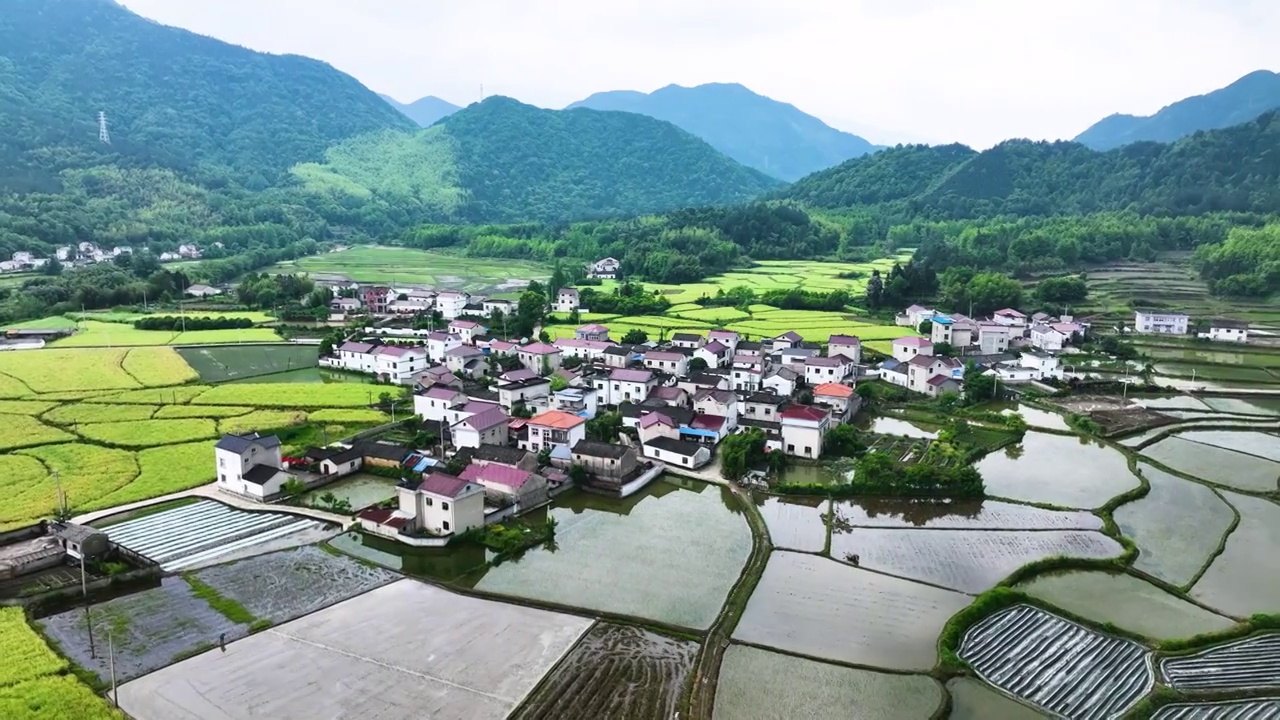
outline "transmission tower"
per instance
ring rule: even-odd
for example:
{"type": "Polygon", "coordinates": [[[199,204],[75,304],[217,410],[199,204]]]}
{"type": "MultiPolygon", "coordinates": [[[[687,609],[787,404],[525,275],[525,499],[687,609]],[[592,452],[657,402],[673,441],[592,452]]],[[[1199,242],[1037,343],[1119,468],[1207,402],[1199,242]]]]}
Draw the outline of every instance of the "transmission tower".
{"type": "Polygon", "coordinates": [[[101,111],[98,113],[99,135],[100,142],[104,144],[110,144],[111,142],[107,122],[107,118],[105,112],[101,111]]]}

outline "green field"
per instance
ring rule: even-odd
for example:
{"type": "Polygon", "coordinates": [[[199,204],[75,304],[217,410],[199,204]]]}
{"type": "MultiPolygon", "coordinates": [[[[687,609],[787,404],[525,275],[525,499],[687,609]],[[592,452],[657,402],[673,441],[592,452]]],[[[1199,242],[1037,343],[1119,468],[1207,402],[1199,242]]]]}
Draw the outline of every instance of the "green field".
{"type": "Polygon", "coordinates": [[[305,368],[316,367],[318,352],[317,346],[289,345],[262,345],[246,347],[238,346],[181,348],[176,351],[198,374],[202,382],[213,383],[285,372],[305,368]]]}
{"type": "Polygon", "coordinates": [[[280,337],[270,328],[255,328],[175,332],[155,330],[140,330],[127,323],[85,320],[78,323],[78,330],[74,335],[54,341],[50,346],[61,348],[88,347],[148,346],[243,343],[280,342],[280,337]]]}
{"type": "Polygon", "coordinates": [[[465,290],[474,292],[510,290],[520,287],[524,281],[549,279],[552,269],[541,263],[507,259],[475,258],[440,252],[377,246],[360,246],[349,249],[280,263],[266,270],[272,273],[306,273],[317,279],[346,279],[359,282],[404,285],[416,285],[465,290]]]}

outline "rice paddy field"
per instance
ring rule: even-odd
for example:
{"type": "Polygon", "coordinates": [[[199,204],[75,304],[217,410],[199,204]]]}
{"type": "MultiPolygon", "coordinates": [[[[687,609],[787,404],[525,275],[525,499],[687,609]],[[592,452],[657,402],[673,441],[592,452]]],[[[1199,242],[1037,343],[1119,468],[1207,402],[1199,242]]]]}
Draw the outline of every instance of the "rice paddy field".
{"type": "Polygon", "coordinates": [[[341,280],[402,286],[417,285],[488,293],[517,290],[532,280],[544,281],[550,278],[553,269],[542,263],[509,259],[477,258],[443,252],[379,246],[358,246],[344,250],[282,262],[264,271],[270,273],[307,273],[316,279],[341,280]]]}
{"type": "Polygon", "coordinates": [[[996,691],[980,681],[965,677],[949,681],[946,688],[951,697],[952,707],[948,720],[990,720],[996,718],[1003,720],[1042,720],[1047,716],[996,691]]]}
{"type": "MultiPolygon", "coordinates": [[[[1172,469],[1213,483],[1240,490],[1260,492],[1276,492],[1280,487],[1280,463],[1266,458],[1189,439],[1179,434],[1161,440],[1141,449],[1143,455],[1172,469]]],[[[1280,437],[1264,433],[1230,433],[1233,438],[1256,437],[1259,452],[1267,452],[1262,443],[1280,445],[1280,437]]]]}
{"type": "Polygon", "coordinates": [[[122,719],[122,715],[109,707],[106,702],[71,674],[68,661],[53,651],[45,641],[28,625],[23,608],[17,607],[0,608],[0,657],[5,658],[0,668],[0,716],[17,720],[52,720],[60,718],[74,718],[85,720],[122,719]]]}
{"type": "MultiPolygon", "coordinates": [[[[355,384],[302,385],[287,383],[197,385],[200,375],[174,348],[157,346],[65,349],[55,348],[0,353],[0,468],[7,471],[0,480],[0,529],[30,523],[50,515],[60,503],[54,471],[72,513],[101,509],[193,488],[213,480],[212,444],[222,433],[280,430],[314,424],[334,440],[390,420],[383,412],[367,409],[381,392],[402,390],[355,384]]],[[[280,345],[186,349],[208,373],[224,378],[269,371],[314,358],[315,349],[280,345]]],[[[114,321],[112,327],[132,329],[114,321]]],[[[270,381],[273,375],[256,375],[270,381]]]]}
{"type": "Polygon", "coordinates": [[[1239,524],[1227,538],[1223,552],[1212,561],[1207,570],[1191,588],[1190,595],[1205,605],[1234,617],[1245,617],[1255,613],[1274,613],[1280,606],[1280,504],[1262,498],[1223,491],[1222,496],[1239,513],[1239,524]]]}
{"type": "Polygon", "coordinates": [[[975,465],[983,475],[989,495],[1024,502],[1042,503],[1071,508],[1094,508],[1102,506],[1109,500],[1138,486],[1141,481],[1130,472],[1125,456],[1110,447],[1079,437],[1071,437],[1038,432],[1028,432],[1021,443],[1007,451],[989,454],[975,465]]]}
{"type": "Polygon", "coordinates": [[[848,718],[863,720],[925,720],[934,716],[944,702],[943,689],[936,681],[924,675],[890,674],[829,664],[734,643],[725,651],[712,720],[811,718],[815,720],[844,720],[848,718]]]}

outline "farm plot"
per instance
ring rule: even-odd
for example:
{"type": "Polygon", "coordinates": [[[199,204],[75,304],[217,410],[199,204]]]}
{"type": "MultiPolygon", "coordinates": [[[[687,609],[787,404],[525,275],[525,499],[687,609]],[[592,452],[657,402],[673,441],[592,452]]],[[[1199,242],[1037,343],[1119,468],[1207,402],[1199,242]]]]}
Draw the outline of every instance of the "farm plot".
{"type": "Polygon", "coordinates": [[[1173,469],[1213,483],[1238,489],[1262,492],[1275,492],[1280,482],[1280,464],[1267,459],[1187,440],[1179,436],[1173,436],[1159,441],[1140,450],[1142,454],[1173,469]]]}
{"type": "Polygon", "coordinates": [[[773,545],[779,548],[810,552],[821,552],[825,549],[828,532],[825,517],[829,510],[830,503],[827,499],[776,497],[768,497],[760,504],[759,509],[766,522],[773,545]]]}
{"type": "Polygon", "coordinates": [[[1097,633],[1045,611],[1025,605],[1017,605],[987,617],[966,632],[958,655],[973,667],[980,677],[1006,692],[1052,713],[1078,720],[1102,720],[1119,716],[1152,688],[1154,677],[1147,661],[1147,651],[1137,643],[1097,633]]]}
{"type": "Polygon", "coordinates": [[[1243,689],[1280,688],[1280,633],[1272,633],[1248,638],[1212,648],[1190,655],[1164,658],[1160,663],[1161,674],[1173,688],[1186,691],[1232,690],[1243,689]]]}
{"type": "Polygon", "coordinates": [[[47,425],[32,417],[23,415],[9,415],[0,420],[0,451],[58,443],[77,439],[75,436],[61,429],[47,425]]]}
{"type": "MultiPolygon", "coordinates": [[[[180,577],[165,577],[159,587],[93,605],[90,614],[95,641],[100,644],[111,632],[115,653],[115,672],[120,679],[135,678],[169,664],[178,657],[214,645],[223,632],[229,640],[248,635],[248,626],[230,621],[193,592],[190,585],[180,577]]],[[[43,629],[73,661],[105,680],[110,677],[107,653],[98,652],[90,656],[89,633],[84,611],[78,608],[37,620],[43,629]]]]}
{"type": "Polygon", "coordinates": [[[1017,589],[1080,617],[1102,624],[1110,624],[1141,636],[1158,640],[1178,639],[1227,630],[1235,625],[1235,621],[1204,609],[1131,575],[1096,571],[1076,571],[1040,576],[1020,584],[1017,589]]]}
{"type": "MultiPolygon", "coordinates": [[[[49,470],[58,472],[60,485],[68,507],[74,509],[84,508],[98,498],[114,491],[132,481],[138,475],[138,467],[133,453],[126,451],[79,443],[64,443],[20,450],[19,453],[37,459],[49,470]]],[[[25,485],[8,496],[0,508],[0,523],[39,519],[48,516],[58,505],[57,487],[47,472],[43,477],[25,485]]]]}
{"type": "Polygon", "coordinates": [[[1098,532],[1069,530],[1051,530],[1036,532],[992,530],[937,530],[925,531],[902,529],[854,528],[831,533],[831,557],[842,558],[857,554],[861,567],[969,593],[980,593],[994,586],[1017,569],[1033,561],[1058,556],[1097,559],[1119,556],[1124,550],[1118,542],[1098,532]]]}
{"type": "Polygon", "coordinates": [[[1140,482],[1129,470],[1125,457],[1117,451],[1086,439],[1028,431],[1020,445],[1022,452],[1011,457],[1009,452],[989,454],[975,465],[983,476],[988,494],[996,497],[1076,508],[1098,508],[1112,498],[1138,486],[1140,482]]]}
{"type": "Polygon", "coordinates": [[[1227,412],[1273,416],[1280,415],[1280,399],[1274,398],[1204,398],[1203,402],[1211,408],[1221,412],[1227,412]]]}
{"type": "Polygon", "coordinates": [[[226,708],[250,706],[262,717],[375,717],[386,720],[444,717],[474,720],[503,719],[590,627],[591,620],[463,596],[410,580],[402,580],[229,645],[224,653],[204,653],[120,687],[120,706],[132,716],[147,720],[175,717],[210,720],[226,717],[226,708]]]}
{"type": "Polygon", "coordinates": [[[622,501],[576,493],[559,497],[548,512],[558,522],[554,548],[533,547],[517,561],[489,568],[475,586],[478,590],[655,620],[693,629],[709,628],[750,554],[750,531],[744,519],[727,508],[718,487],[700,485],[696,491],[661,482],[652,484],[644,493],[622,501]]]}
{"type": "Polygon", "coordinates": [[[23,609],[15,607],[0,608],[0,644],[5,662],[0,665],[0,687],[61,672],[68,667],[67,661],[51,650],[48,646],[27,624],[23,609]]]}
{"type": "Polygon", "coordinates": [[[121,367],[143,387],[154,387],[181,384],[197,380],[198,376],[195,370],[177,353],[172,348],[144,347],[129,350],[122,360],[121,367]]]}
{"type": "Polygon", "coordinates": [[[1260,431],[1194,430],[1178,434],[1178,437],[1185,440],[1268,459],[1280,463],[1280,435],[1260,431]]]}
{"type": "Polygon", "coordinates": [[[1179,396],[1135,398],[1134,404],[1147,408],[1158,409],[1207,411],[1213,409],[1208,403],[1207,399],[1203,400],[1189,395],[1177,395],[1179,396]]]}
{"type": "Polygon", "coordinates": [[[143,449],[135,454],[139,471],[135,479],[107,494],[84,503],[81,508],[87,511],[113,507],[186,490],[213,481],[215,472],[210,460],[210,442],[195,442],[143,449]]]}
{"type": "MultiPolygon", "coordinates": [[[[297,408],[319,408],[364,407],[376,401],[378,395],[387,390],[363,384],[349,383],[313,384],[275,383],[256,383],[252,384],[226,384],[213,387],[198,395],[191,402],[198,405],[250,405],[258,407],[297,408]]],[[[391,393],[403,395],[403,391],[392,388],[391,393]]]]}
{"type": "Polygon", "coordinates": [[[732,636],[736,640],[814,657],[895,670],[929,670],[937,661],[936,640],[946,620],[968,604],[970,596],[847,566],[822,557],[775,550],[732,636]]]}
{"type": "Polygon", "coordinates": [[[210,419],[191,418],[168,420],[139,420],[123,422],[90,423],[77,426],[77,432],[89,439],[113,445],[138,448],[184,443],[202,439],[211,439],[217,436],[218,432],[214,421],[210,419]]]}
{"type": "Polygon", "coordinates": [[[96,403],[80,402],[58,407],[43,416],[42,420],[59,425],[68,425],[86,423],[111,423],[150,419],[159,407],[152,405],[111,405],[96,403]]]}
{"type": "Polygon", "coordinates": [[[281,262],[266,271],[272,273],[295,273],[300,272],[332,278],[344,278],[360,282],[397,284],[416,283],[442,288],[462,289],[474,292],[524,287],[531,280],[546,280],[552,275],[551,267],[538,262],[503,258],[497,259],[470,257],[464,255],[397,247],[363,246],[281,262]]]}
{"type": "Polygon", "coordinates": [[[123,369],[122,363],[128,349],[75,350],[42,349],[25,351],[0,353],[0,372],[18,380],[34,393],[92,390],[129,389],[139,387],[139,382],[123,369]]]}
{"type": "Polygon", "coordinates": [[[166,405],[158,408],[153,416],[157,419],[208,418],[218,419],[222,418],[242,416],[254,411],[254,407],[242,406],[184,405],[166,405]]]}
{"type": "Polygon", "coordinates": [[[1180,587],[1190,583],[1219,548],[1227,531],[1235,521],[1235,515],[1231,508],[1208,487],[1186,480],[1145,464],[1139,464],[1139,470],[1151,486],[1148,495],[1113,510],[1113,517],[1122,534],[1135,542],[1140,551],[1133,567],[1180,587]]]}
{"type": "Polygon", "coordinates": [[[925,676],[882,673],[833,665],[742,645],[734,644],[725,650],[716,693],[712,720],[737,720],[744,717],[762,720],[784,720],[792,718],[808,718],[814,720],[922,720],[933,717],[943,703],[943,690],[937,682],[925,676]]]}
{"type": "Polygon", "coordinates": [[[217,383],[229,380],[261,376],[317,366],[318,348],[314,346],[292,345],[261,345],[255,346],[185,347],[176,351],[199,375],[200,381],[208,383],[217,383]]]}
{"type": "Polygon", "coordinates": [[[1045,715],[998,692],[978,680],[963,677],[951,680],[946,687],[951,697],[952,707],[948,720],[1044,720],[1045,715]]]}
{"type": "Polygon", "coordinates": [[[994,500],[966,500],[946,502],[929,500],[887,499],[865,499],[837,501],[834,505],[835,526],[846,527],[917,528],[943,529],[998,530],[1101,530],[1104,526],[1103,521],[1094,514],[1083,511],[1056,511],[994,500]]]}
{"type": "Polygon", "coordinates": [[[0,415],[20,415],[35,416],[40,415],[57,406],[57,402],[41,400],[0,400],[0,415]]]}
{"type": "Polygon", "coordinates": [[[1225,498],[1240,514],[1239,524],[1228,538],[1224,549],[1190,591],[1191,596],[1209,606],[1237,617],[1263,612],[1273,612],[1280,607],[1280,505],[1259,498],[1224,492],[1225,498]]]}
{"type": "Polygon", "coordinates": [[[673,639],[631,626],[600,623],[590,630],[572,651],[515,713],[510,716],[513,720],[595,720],[599,718],[615,718],[619,720],[665,720],[675,715],[677,705],[698,651],[698,645],[693,642],[673,639]]]}
{"type": "Polygon", "coordinates": [[[0,716],[12,720],[62,720],[68,718],[79,720],[120,720],[123,716],[105,703],[104,699],[71,675],[55,675],[42,677],[0,689],[0,716]]]}
{"type": "Polygon", "coordinates": [[[1152,720],[1275,720],[1280,717],[1280,697],[1248,700],[1196,703],[1186,703],[1167,705],[1156,711],[1152,716],[1152,720]]]}
{"type": "Polygon", "coordinates": [[[210,386],[192,385],[171,387],[131,390],[120,392],[99,394],[84,398],[85,402],[108,404],[135,404],[176,405],[189,403],[195,398],[209,390],[210,386]]]}
{"type": "Polygon", "coordinates": [[[257,431],[277,430],[300,425],[307,422],[308,414],[300,411],[280,410],[255,410],[246,414],[227,418],[218,421],[217,425],[219,434],[244,434],[257,431]]]}
{"type": "Polygon", "coordinates": [[[399,575],[383,569],[364,565],[344,556],[336,556],[313,546],[305,546],[204,569],[194,574],[200,581],[214,588],[222,596],[237,601],[256,617],[278,624],[337,603],[398,579],[399,575]]]}

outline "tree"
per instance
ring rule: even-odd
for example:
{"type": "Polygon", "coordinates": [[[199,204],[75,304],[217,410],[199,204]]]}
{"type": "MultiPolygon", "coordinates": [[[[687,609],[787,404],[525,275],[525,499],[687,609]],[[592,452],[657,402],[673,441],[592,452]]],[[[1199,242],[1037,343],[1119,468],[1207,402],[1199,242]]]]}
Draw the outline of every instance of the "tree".
{"type": "Polygon", "coordinates": [[[720,442],[721,474],[725,479],[735,482],[741,479],[749,469],[764,460],[766,443],[766,439],[762,431],[757,428],[750,428],[746,432],[729,436],[720,442]]]}
{"type": "Polygon", "coordinates": [[[559,375],[552,375],[550,382],[550,388],[554,393],[565,389],[569,386],[568,380],[559,375]]]}
{"type": "Polygon", "coordinates": [[[577,325],[581,322],[579,309],[576,307],[571,310],[568,316],[568,322],[573,325],[577,325]]]}
{"type": "Polygon", "coordinates": [[[588,420],[586,424],[586,433],[588,438],[600,442],[613,443],[617,441],[623,427],[623,420],[621,414],[617,412],[604,412],[598,414],[595,418],[588,420]]]}
{"type": "Polygon", "coordinates": [[[704,358],[698,357],[693,357],[688,362],[688,369],[689,373],[693,373],[705,371],[708,367],[708,363],[704,358]]]}
{"type": "Polygon", "coordinates": [[[560,289],[564,287],[568,282],[565,274],[562,269],[560,260],[558,258],[554,265],[553,272],[547,284],[546,293],[547,298],[551,300],[555,299],[560,289]]]}
{"type": "Polygon", "coordinates": [[[1088,295],[1087,283],[1079,277],[1069,276],[1048,278],[1040,281],[1034,289],[1035,296],[1043,304],[1053,306],[1059,306],[1079,303],[1085,300],[1088,295]]]}
{"type": "Polygon", "coordinates": [[[638,328],[632,328],[621,338],[621,343],[631,345],[638,345],[648,342],[648,336],[646,332],[638,328]]]}
{"type": "Polygon", "coordinates": [[[61,262],[55,257],[51,257],[41,270],[42,274],[49,276],[58,276],[62,274],[63,266],[61,262]]]}
{"type": "Polygon", "coordinates": [[[941,357],[955,357],[957,354],[955,348],[951,343],[943,342],[933,344],[933,355],[941,357]]]}
{"type": "Polygon", "coordinates": [[[867,447],[862,441],[856,428],[848,424],[840,424],[832,428],[823,439],[823,455],[833,457],[854,457],[860,455],[866,451],[867,447]]]}
{"type": "Polygon", "coordinates": [[[546,301],[542,293],[531,290],[525,290],[521,295],[517,305],[516,316],[512,328],[516,335],[523,337],[533,335],[535,329],[542,324],[545,318],[546,301]]]}
{"type": "Polygon", "coordinates": [[[333,355],[334,346],[332,339],[326,336],[326,337],[321,338],[318,348],[318,353],[320,357],[328,357],[333,355]]]}
{"type": "Polygon", "coordinates": [[[971,405],[996,398],[998,390],[998,376],[986,374],[980,367],[973,363],[969,363],[964,374],[963,389],[965,403],[971,405]]]}
{"type": "Polygon", "coordinates": [[[590,478],[589,473],[585,467],[579,464],[573,464],[569,469],[568,474],[574,485],[578,487],[583,487],[589,482],[590,478]]]}
{"type": "Polygon", "coordinates": [[[883,280],[878,269],[872,271],[871,277],[868,281],[866,296],[868,308],[874,310],[880,308],[883,300],[884,286],[883,280]]]}
{"type": "Polygon", "coordinates": [[[306,487],[305,483],[297,478],[291,478],[282,484],[282,490],[286,496],[293,498],[299,497],[306,492],[306,487]]]}
{"type": "Polygon", "coordinates": [[[456,476],[460,475],[466,468],[468,463],[464,457],[456,454],[445,464],[444,472],[449,475],[456,476]]]}
{"type": "Polygon", "coordinates": [[[927,338],[931,336],[932,332],[933,322],[930,320],[922,320],[917,327],[919,334],[927,338]]]}

